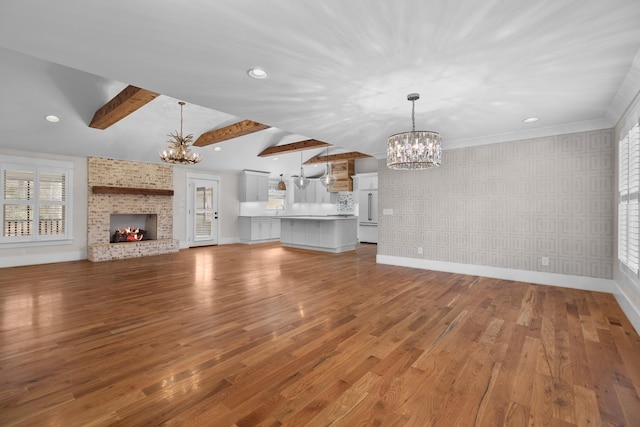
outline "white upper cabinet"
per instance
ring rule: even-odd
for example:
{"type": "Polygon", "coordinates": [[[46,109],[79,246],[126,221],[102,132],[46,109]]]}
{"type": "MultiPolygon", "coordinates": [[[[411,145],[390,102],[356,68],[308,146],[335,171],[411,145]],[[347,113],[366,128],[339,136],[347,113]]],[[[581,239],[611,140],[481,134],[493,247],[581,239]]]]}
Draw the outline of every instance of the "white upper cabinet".
{"type": "Polygon", "coordinates": [[[239,200],[242,202],[268,201],[269,173],[250,171],[244,171],[241,173],[240,186],[240,195],[239,200]]]}
{"type": "Polygon", "coordinates": [[[304,190],[300,190],[292,184],[291,189],[292,187],[294,192],[293,203],[336,203],[336,197],[335,193],[328,192],[324,186],[320,183],[319,179],[310,179],[308,185],[304,190]]]}
{"type": "Polygon", "coordinates": [[[367,173],[365,174],[358,174],[353,177],[356,179],[356,185],[358,190],[371,190],[378,189],[378,173],[367,173]]]}

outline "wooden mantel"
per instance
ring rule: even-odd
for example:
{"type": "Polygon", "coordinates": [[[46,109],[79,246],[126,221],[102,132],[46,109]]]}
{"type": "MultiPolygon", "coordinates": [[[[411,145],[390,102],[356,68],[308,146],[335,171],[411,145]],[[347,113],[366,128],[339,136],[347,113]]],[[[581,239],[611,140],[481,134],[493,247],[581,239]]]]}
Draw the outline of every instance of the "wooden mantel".
{"type": "Polygon", "coordinates": [[[170,189],[161,189],[143,188],[125,187],[103,186],[92,186],[92,194],[127,194],[144,195],[167,196],[174,196],[174,190],[170,189]]]}

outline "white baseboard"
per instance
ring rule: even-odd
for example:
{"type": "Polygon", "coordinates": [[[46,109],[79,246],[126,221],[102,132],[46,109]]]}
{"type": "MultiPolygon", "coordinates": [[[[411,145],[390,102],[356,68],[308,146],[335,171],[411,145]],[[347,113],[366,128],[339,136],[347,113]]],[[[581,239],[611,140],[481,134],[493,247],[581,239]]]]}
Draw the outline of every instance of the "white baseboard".
{"type": "Polygon", "coordinates": [[[480,276],[508,280],[586,290],[601,292],[613,293],[618,288],[614,280],[592,278],[588,277],[522,270],[465,264],[410,258],[381,255],[377,255],[376,263],[385,264],[431,270],[462,274],[480,276]]]}
{"type": "Polygon", "coordinates": [[[37,254],[17,256],[3,257],[0,258],[0,268],[32,265],[74,261],[83,260],[87,260],[87,250],[82,251],[55,252],[44,254],[37,254]]]}
{"type": "Polygon", "coordinates": [[[616,290],[613,294],[621,308],[637,332],[640,333],[640,310],[632,304],[631,300],[628,297],[620,287],[616,285],[616,290]]]}

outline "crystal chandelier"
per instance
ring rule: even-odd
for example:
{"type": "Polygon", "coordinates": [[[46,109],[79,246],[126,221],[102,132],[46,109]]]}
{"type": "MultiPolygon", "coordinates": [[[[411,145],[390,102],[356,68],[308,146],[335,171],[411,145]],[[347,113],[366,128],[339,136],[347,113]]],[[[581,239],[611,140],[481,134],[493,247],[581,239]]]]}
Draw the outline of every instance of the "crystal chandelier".
{"type": "Polygon", "coordinates": [[[325,173],[320,179],[321,184],[328,190],[334,185],[336,181],[336,177],[332,174],[331,165],[329,161],[328,160],[328,146],[327,149],[327,160],[326,169],[325,173]]]}
{"type": "Polygon", "coordinates": [[[298,190],[304,190],[307,186],[309,182],[309,181],[305,176],[302,161],[302,151],[300,154],[301,159],[300,166],[300,175],[294,180],[294,184],[298,190]]]}
{"type": "Polygon", "coordinates": [[[169,147],[160,153],[160,157],[164,162],[176,164],[183,164],[187,165],[199,163],[201,160],[201,156],[197,153],[191,152],[190,145],[193,141],[193,135],[191,134],[183,137],[183,121],[182,110],[185,103],[181,101],[177,103],[180,105],[180,132],[176,132],[168,135],[171,139],[168,141],[169,147]]]}
{"type": "Polygon", "coordinates": [[[441,141],[441,137],[439,133],[430,131],[415,131],[415,101],[420,98],[418,93],[412,93],[407,95],[407,99],[412,102],[412,131],[395,134],[388,138],[387,147],[387,167],[391,169],[406,170],[417,170],[440,166],[442,156],[441,141]]]}

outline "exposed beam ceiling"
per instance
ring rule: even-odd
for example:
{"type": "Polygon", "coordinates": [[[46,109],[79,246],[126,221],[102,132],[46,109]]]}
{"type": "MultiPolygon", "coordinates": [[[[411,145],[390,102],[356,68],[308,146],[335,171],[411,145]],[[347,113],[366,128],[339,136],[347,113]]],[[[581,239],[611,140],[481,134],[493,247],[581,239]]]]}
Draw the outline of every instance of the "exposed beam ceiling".
{"type": "Polygon", "coordinates": [[[343,160],[347,160],[359,158],[367,158],[372,156],[363,153],[357,152],[348,152],[346,153],[342,153],[330,155],[321,156],[317,156],[310,159],[304,162],[304,164],[310,164],[323,163],[343,160]]]}
{"type": "Polygon", "coordinates": [[[280,145],[268,147],[257,155],[260,157],[264,157],[278,155],[285,153],[301,151],[311,149],[324,147],[331,146],[331,144],[313,139],[301,141],[298,142],[280,145]]]}
{"type": "Polygon", "coordinates": [[[129,85],[103,106],[96,111],[89,125],[89,127],[103,130],[129,115],[157,97],[159,94],[135,86],[129,85]]]}
{"type": "Polygon", "coordinates": [[[243,120],[243,121],[221,128],[204,133],[200,135],[193,145],[201,147],[213,144],[253,133],[269,128],[270,126],[249,120],[243,120]]]}

